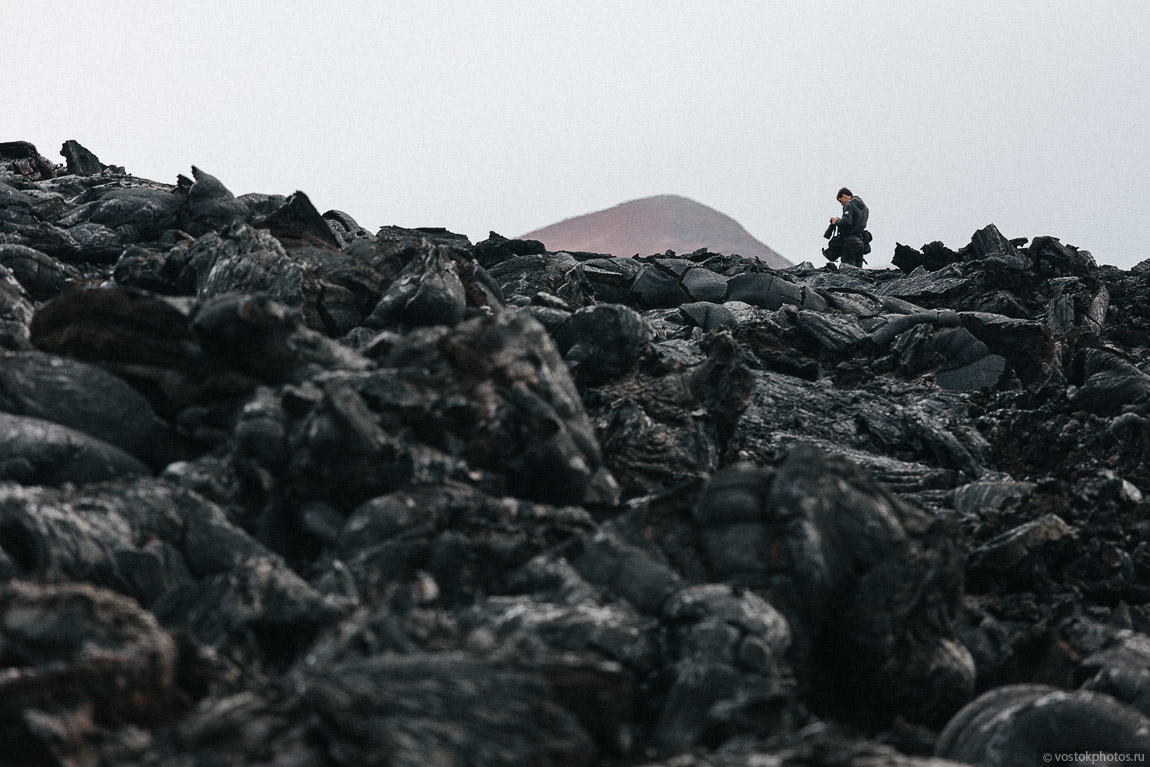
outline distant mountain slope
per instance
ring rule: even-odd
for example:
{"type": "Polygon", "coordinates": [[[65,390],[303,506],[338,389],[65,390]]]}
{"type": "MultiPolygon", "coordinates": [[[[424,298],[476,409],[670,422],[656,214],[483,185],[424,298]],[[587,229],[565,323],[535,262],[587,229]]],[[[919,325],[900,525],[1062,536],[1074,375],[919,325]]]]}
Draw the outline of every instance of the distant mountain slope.
{"type": "Polygon", "coordinates": [[[674,195],[659,195],[623,203],[614,207],[564,220],[523,235],[523,239],[541,240],[550,251],[568,250],[607,253],[621,257],[662,253],[669,249],[682,256],[704,247],[714,252],[759,258],[772,267],[781,268],[792,265],[786,259],[751,235],[734,219],[709,207],[683,197],[674,195]]]}

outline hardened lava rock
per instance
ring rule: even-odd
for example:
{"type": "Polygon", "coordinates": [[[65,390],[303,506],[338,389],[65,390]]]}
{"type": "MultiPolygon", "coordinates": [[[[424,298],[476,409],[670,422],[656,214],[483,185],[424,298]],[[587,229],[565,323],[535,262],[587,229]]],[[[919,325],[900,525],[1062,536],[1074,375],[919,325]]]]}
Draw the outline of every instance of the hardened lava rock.
{"type": "Polygon", "coordinates": [[[975,667],[971,656],[956,638],[954,623],[961,606],[962,562],[951,525],[899,500],[848,463],[807,448],[796,448],[774,474],[749,465],[735,465],[718,474],[704,490],[695,513],[703,533],[704,548],[718,577],[738,580],[759,591],[786,616],[795,637],[792,657],[812,703],[825,713],[874,721],[897,714],[911,720],[938,725],[971,697],[975,667]]]}
{"type": "Polygon", "coordinates": [[[995,767],[1010,765],[1040,765],[1052,763],[1056,755],[1065,758],[1065,754],[1145,754],[1150,751],[1150,718],[1108,696],[1088,691],[1067,691],[1039,685],[1015,685],[1002,687],[985,693],[958,713],[940,734],[935,747],[937,755],[960,762],[995,767]]]}
{"type": "Polygon", "coordinates": [[[237,191],[199,165],[168,183],[139,179],[68,139],[56,164],[27,142],[0,142],[0,763],[27,765],[572,765],[696,767],[1030,764],[1047,752],[1146,747],[1150,630],[1150,260],[1121,271],[1052,236],[1016,237],[988,224],[961,247],[898,245],[891,269],[831,268],[806,261],[781,269],[735,254],[552,252],[546,243],[491,235],[481,243],[439,227],[363,226],[342,210],[319,211],[302,190],[237,191]]]}

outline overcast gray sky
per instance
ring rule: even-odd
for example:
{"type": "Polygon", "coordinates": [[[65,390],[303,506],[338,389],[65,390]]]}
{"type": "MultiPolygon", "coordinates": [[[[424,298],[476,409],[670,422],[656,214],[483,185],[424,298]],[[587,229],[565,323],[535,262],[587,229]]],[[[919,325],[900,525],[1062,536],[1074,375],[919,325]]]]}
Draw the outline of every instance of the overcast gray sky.
{"type": "Polygon", "coordinates": [[[358,2],[93,0],[0,0],[0,140],[27,140],[56,162],[62,141],[72,138],[135,175],[171,183],[194,164],[215,175],[234,192],[307,193],[320,210],[341,209],[373,231],[381,225],[443,226],[479,241],[491,230],[510,236],[650,194],[680,194],[727,213],[790,261],[819,260],[825,222],[839,212],[833,193],[845,184],[868,202],[875,239],[872,266],[888,265],[896,241],[916,247],[936,239],[961,248],[976,229],[993,222],[1009,237],[1052,235],[1125,269],[1149,257],[1147,195],[1150,178],[1150,2],[1146,0],[1012,0],[823,2],[814,0],[608,2],[381,0],[358,2]]]}

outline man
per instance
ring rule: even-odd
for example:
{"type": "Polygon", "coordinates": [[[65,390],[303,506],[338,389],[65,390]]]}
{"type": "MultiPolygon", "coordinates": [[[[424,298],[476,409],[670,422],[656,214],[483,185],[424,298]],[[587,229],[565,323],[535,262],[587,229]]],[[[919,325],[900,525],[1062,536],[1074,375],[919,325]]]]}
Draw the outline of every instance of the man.
{"type": "Polygon", "coordinates": [[[828,259],[835,260],[841,256],[842,263],[862,268],[864,260],[864,256],[869,250],[870,237],[866,227],[869,216],[869,210],[861,198],[854,195],[849,189],[844,187],[838,191],[836,198],[843,208],[841,217],[832,217],[830,221],[831,227],[827,229],[835,235],[824,252],[828,259]]]}

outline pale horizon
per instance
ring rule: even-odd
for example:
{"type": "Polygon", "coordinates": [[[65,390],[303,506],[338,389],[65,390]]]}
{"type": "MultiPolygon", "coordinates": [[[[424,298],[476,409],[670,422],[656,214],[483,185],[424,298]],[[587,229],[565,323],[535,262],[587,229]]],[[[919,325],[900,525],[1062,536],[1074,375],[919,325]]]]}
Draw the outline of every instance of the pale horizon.
{"type": "Polygon", "coordinates": [[[833,193],[845,185],[868,202],[875,239],[871,266],[888,266],[896,241],[917,248],[936,239],[957,250],[991,222],[1010,238],[1049,235],[1092,253],[1098,262],[1129,268],[1150,256],[1142,241],[1141,186],[1150,173],[1145,135],[1150,99],[1144,32],[1150,29],[1150,5],[1144,2],[907,4],[883,0],[843,8],[832,2],[595,2],[567,5],[500,1],[462,6],[440,2],[226,3],[210,0],[190,7],[125,0],[97,3],[5,3],[3,141],[29,141],[56,163],[61,143],[71,138],[134,175],[171,184],[194,164],[217,177],[235,194],[305,192],[320,210],[344,210],[372,232],[384,225],[443,227],[481,241],[491,230],[510,237],[636,199],[667,194],[685,197],[732,217],[756,238],[792,262],[818,261],[826,220],[839,212],[833,193]]]}

